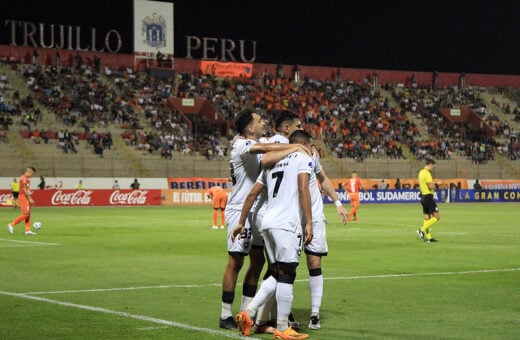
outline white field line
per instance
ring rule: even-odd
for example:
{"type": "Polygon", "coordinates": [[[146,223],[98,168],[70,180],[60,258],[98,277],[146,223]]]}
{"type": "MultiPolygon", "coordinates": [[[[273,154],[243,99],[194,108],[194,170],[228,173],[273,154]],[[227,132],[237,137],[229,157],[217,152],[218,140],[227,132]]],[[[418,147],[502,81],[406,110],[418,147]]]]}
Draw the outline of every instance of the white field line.
{"type": "MultiPolygon", "coordinates": [[[[510,272],[515,271],[520,271],[520,268],[508,268],[504,269],[499,269],[477,270],[469,271],[447,272],[436,272],[417,273],[403,274],[388,274],[374,275],[356,276],[334,277],[324,277],[324,280],[349,280],[372,279],[397,278],[402,277],[436,276],[445,275],[466,275],[488,273],[510,272]]],[[[42,295],[57,294],[80,293],[99,292],[122,291],[152,289],[183,288],[200,288],[217,286],[221,286],[221,283],[209,283],[211,284],[185,285],[170,285],[148,286],[127,287],[115,288],[107,288],[79,290],[48,291],[36,292],[29,292],[23,294],[25,295],[42,295]]],[[[307,282],[309,279],[301,279],[299,280],[295,280],[295,282],[307,282]]],[[[242,284],[237,282],[238,285],[242,284]]]]}
{"type": "Polygon", "coordinates": [[[16,243],[27,245],[46,246],[58,246],[61,244],[57,243],[38,242],[36,241],[26,241],[18,240],[6,239],[0,238],[0,242],[1,241],[16,243]]]}
{"type": "Polygon", "coordinates": [[[75,308],[95,312],[107,314],[144,321],[150,322],[161,325],[178,328],[209,334],[222,336],[227,338],[240,339],[260,339],[258,338],[248,337],[246,338],[237,334],[213,329],[193,326],[177,322],[141,315],[115,311],[103,308],[66,302],[39,297],[24,294],[0,291],[0,295],[4,295],[42,302],[67,307],[75,308]]]}

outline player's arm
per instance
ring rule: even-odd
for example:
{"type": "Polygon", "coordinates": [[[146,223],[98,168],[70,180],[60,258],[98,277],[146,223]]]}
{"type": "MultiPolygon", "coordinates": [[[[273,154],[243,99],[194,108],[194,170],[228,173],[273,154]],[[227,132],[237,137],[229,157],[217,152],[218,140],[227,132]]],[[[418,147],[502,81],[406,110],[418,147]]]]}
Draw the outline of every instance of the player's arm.
{"type": "MultiPolygon", "coordinates": [[[[291,153],[300,151],[308,154],[308,148],[307,148],[301,144],[282,144],[284,145],[289,145],[290,147],[281,150],[275,151],[271,151],[264,154],[261,161],[262,168],[270,168],[279,161],[284,158],[291,153]]],[[[280,144],[282,143],[272,143],[275,144],[280,144]]]]}
{"type": "Polygon", "coordinates": [[[347,219],[347,212],[343,206],[330,180],[326,174],[323,168],[317,175],[318,180],[320,181],[322,189],[331,199],[335,203],[337,210],[338,215],[342,223],[346,225],[347,219]]]}
{"type": "Polygon", "coordinates": [[[256,143],[249,148],[249,152],[253,154],[265,153],[273,151],[278,151],[283,150],[290,149],[294,146],[290,144],[280,143],[256,143]]]}
{"type": "Polygon", "coordinates": [[[303,213],[303,217],[305,222],[305,227],[304,244],[306,245],[310,243],[313,237],[312,224],[311,196],[309,186],[309,173],[298,173],[298,188],[300,205],[302,209],[303,213]]]}
{"type": "Polygon", "coordinates": [[[236,237],[242,234],[244,230],[246,219],[254,203],[257,196],[261,193],[264,188],[263,184],[256,182],[253,186],[245,200],[242,209],[238,224],[232,231],[231,236],[232,241],[234,241],[236,237]]]}
{"type": "Polygon", "coordinates": [[[24,193],[25,197],[27,197],[28,200],[31,205],[34,204],[34,201],[31,196],[31,192],[27,183],[23,183],[22,185],[22,189],[24,193]]]}

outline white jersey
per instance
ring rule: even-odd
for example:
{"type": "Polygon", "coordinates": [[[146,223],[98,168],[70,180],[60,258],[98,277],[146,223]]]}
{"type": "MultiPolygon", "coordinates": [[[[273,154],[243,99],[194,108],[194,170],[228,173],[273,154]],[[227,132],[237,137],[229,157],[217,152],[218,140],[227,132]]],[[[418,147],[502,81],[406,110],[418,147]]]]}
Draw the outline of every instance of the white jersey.
{"type": "Polygon", "coordinates": [[[241,210],[244,202],[259,174],[260,170],[260,154],[251,154],[249,151],[252,145],[256,144],[256,141],[242,138],[234,141],[230,154],[230,174],[233,187],[227,203],[226,210],[241,210]]]}
{"type": "Polygon", "coordinates": [[[312,158],[305,154],[300,152],[294,152],[285,157],[269,169],[264,169],[257,181],[267,188],[268,197],[267,208],[262,225],[262,230],[267,229],[282,229],[290,231],[302,230],[302,210],[300,206],[298,187],[298,174],[303,173],[307,173],[311,175],[313,168],[312,158]]]}
{"type": "Polygon", "coordinates": [[[279,133],[278,132],[269,139],[269,143],[280,143],[289,144],[289,139],[279,133]]]}

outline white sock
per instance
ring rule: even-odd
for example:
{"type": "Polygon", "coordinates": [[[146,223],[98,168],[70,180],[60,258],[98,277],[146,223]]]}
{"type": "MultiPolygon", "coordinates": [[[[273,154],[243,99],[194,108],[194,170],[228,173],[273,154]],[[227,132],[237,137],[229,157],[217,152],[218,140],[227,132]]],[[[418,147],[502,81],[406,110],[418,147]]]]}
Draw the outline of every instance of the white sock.
{"type": "Polygon", "coordinates": [[[275,278],[270,276],[265,280],[263,281],[260,287],[255,296],[246,308],[250,317],[253,318],[256,314],[260,306],[263,305],[275,295],[276,287],[277,282],[275,278]]]}
{"type": "Polygon", "coordinates": [[[226,303],[222,302],[221,307],[221,319],[224,320],[228,318],[228,317],[232,317],[232,306],[230,303],[226,303]]]}
{"type": "Polygon", "coordinates": [[[278,282],[276,289],[277,313],[277,329],[284,332],[288,327],[288,318],[292,308],[293,296],[293,284],[282,283],[278,282]]]}
{"type": "Polygon", "coordinates": [[[323,285],[324,281],[323,278],[323,274],[318,276],[309,276],[309,284],[311,300],[311,315],[319,315],[319,313],[322,301],[323,293],[323,285]]]}

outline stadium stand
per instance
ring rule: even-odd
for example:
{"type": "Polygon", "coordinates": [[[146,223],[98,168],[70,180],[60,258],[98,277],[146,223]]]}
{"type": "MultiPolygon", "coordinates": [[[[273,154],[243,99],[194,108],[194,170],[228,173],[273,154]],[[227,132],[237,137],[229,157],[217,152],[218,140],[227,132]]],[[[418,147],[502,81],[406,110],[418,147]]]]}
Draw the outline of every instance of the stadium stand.
{"type": "Polygon", "coordinates": [[[431,157],[438,159],[436,175],[442,177],[508,178],[518,176],[510,163],[520,159],[517,136],[520,113],[514,91],[509,92],[510,100],[496,88],[451,86],[434,88],[411,81],[404,84],[377,84],[368,75],[360,81],[321,80],[304,77],[299,83],[290,78],[277,78],[268,74],[250,78],[221,79],[198,72],[178,72],[174,78],[160,78],[125,67],[114,68],[107,65],[100,71],[91,65],[78,62],[70,66],[36,65],[6,62],[0,66],[1,116],[8,148],[2,148],[2,159],[11,159],[0,170],[7,175],[30,163],[36,165],[49,175],[64,176],[70,174],[95,177],[118,176],[154,177],[173,176],[228,177],[227,154],[234,115],[247,105],[253,107],[268,119],[278,110],[289,109],[301,116],[305,129],[312,134],[320,148],[330,177],[340,178],[354,167],[363,177],[374,178],[413,176],[424,158],[431,157]],[[444,111],[460,107],[472,112],[486,131],[450,121],[444,111]],[[186,99],[209,106],[214,110],[205,115],[185,113],[172,99],[186,99]]]}

